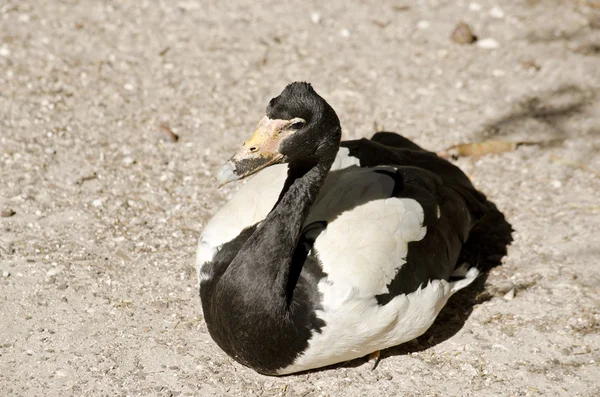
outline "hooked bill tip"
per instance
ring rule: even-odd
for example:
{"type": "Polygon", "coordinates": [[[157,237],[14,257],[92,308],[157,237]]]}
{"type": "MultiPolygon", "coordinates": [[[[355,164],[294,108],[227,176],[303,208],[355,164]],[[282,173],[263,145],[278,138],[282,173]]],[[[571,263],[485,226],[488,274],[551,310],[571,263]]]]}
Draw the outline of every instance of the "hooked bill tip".
{"type": "Polygon", "coordinates": [[[219,187],[219,188],[230,182],[240,179],[240,176],[235,173],[235,168],[234,164],[230,161],[228,161],[217,169],[215,179],[219,187]]]}

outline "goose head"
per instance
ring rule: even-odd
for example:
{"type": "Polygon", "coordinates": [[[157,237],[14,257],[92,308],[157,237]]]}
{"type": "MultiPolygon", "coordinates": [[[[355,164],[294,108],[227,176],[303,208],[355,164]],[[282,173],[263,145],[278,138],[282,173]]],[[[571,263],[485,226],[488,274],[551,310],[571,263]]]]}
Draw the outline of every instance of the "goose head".
{"type": "Polygon", "coordinates": [[[295,82],[288,85],[281,94],[270,101],[267,107],[265,116],[260,120],[254,133],[250,139],[243,144],[242,148],[217,170],[216,179],[220,187],[230,182],[245,178],[271,165],[283,163],[309,162],[333,161],[341,138],[341,129],[339,120],[333,109],[322,97],[317,94],[309,83],[295,82]]]}

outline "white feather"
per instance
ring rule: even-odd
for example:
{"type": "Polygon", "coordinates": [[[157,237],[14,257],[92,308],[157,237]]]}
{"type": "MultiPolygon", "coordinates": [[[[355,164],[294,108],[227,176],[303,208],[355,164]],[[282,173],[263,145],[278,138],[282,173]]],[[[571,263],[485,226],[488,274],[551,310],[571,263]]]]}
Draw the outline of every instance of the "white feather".
{"type": "MultiPolygon", "coordinates": [[[[317,239],[314,246],[323,265],[323,270],[328,276],[328,280],[336,285],[347,287],[355,287],[363,295],[371,297],[388,292],[387,287],[405,260],[408,250],[407,243],[425,235],[425,229],[419,221],[423,219],[422,209],[420,213],[408,212],[406,207],[414,207],[412,199],[380,198],[368,202],[345,212],[329,223],[317,239]]],[[[390,180],[389,176],[381,175],[390,180]]]]}

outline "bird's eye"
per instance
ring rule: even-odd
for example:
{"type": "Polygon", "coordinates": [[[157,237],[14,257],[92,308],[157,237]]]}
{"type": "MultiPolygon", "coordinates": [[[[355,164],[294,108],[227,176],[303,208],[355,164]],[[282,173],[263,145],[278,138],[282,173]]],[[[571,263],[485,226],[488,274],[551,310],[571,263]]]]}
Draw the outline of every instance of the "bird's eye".
{"type": "Polygon", "coordinates": [[[298,119],[291,123],[289,127],[290,129],[295,130],[301,129],[305,125],[305,121],[300,119],[298,119]]]}

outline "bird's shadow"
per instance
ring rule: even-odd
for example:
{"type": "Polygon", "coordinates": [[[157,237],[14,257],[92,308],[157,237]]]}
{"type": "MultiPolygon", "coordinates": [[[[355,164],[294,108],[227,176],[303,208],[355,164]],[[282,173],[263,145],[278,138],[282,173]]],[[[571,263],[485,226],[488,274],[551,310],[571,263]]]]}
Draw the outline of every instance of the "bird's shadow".
{"type": "Polygon", "coordinates": [[[593,90],[583,88],[577,85],[569,84],[560,86],[550,90],[535,92],[525,96],[512,105],[512,109],[504,114],[485,123],[475,134],[479,139],[504,139],[514,133],[526,133],[527,139],[537,141],[544,147],[560,145],[566,139],[587,134],[594,131],[583,131],[579,128],[573,128],[573,119],[584,119],[590,117],[588,110],[592,109],[597,98],[597,93],[593,90]]]}

